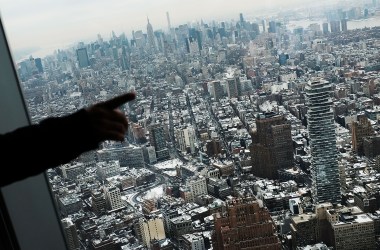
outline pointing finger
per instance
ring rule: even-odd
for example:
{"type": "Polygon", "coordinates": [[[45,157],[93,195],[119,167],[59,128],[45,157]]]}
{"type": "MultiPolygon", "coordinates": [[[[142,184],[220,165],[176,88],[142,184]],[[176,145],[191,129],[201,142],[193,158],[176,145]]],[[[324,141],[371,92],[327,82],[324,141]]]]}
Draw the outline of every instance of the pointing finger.
{"type": "Polygon", "coordinates": [[[107,101],[102,104],[101,105],[107,109],[112,110],[113,110],[125,103],[131,101],[135,99],[136,95],[135,93],[130,92],[116,97],[107,101]]]}

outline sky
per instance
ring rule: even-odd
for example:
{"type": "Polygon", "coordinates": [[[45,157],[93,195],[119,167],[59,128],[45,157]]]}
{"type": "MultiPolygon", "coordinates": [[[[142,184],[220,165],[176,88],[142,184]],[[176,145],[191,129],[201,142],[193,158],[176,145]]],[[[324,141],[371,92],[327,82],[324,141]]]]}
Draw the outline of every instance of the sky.
{"type": "MultiPolygon", "coordinates": [[[[312,3],[317,1],[307,0],[228,0],[191,0],[187,1],[179,0],[32,0],[0,0],[0,13],[12,51],[31,51],[39,49],[54,49],[66,47],[81,40],[86,41],[95,40],[97,34],[101,34],[104,39],[108,40],[113,29],[117,35],[124,31],[129,39],[133,30],[142,30],[146,33],[147,16],[154,29],[162,29],[167,30],[166,12],[169,12],[171,22],[173,27],[187,22],[198,21],[202,19],[206,21],[223,19],[228,20],[239,18],[239,12],[245,15],[260,14],[265,10],[269,11],[275,8],[281,9],[285,7],[294,8],[305,6],[305,3],[312,3]]],[[[319,0],[318,3],[326,2],[330,0],[319,0]]]]}

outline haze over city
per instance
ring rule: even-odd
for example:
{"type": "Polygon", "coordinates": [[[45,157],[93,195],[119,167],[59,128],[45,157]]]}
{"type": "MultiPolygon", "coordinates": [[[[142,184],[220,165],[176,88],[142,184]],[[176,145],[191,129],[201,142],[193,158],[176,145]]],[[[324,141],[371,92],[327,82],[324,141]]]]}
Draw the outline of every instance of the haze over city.
{"type": "Polygon", "coordinates": [[[137,0],[122,1],[118,0],[105,1],[101,0],[92,1],[86,0],[81,1],[69,0],[51,1],[47,0],[27,1],[0,0],[0,11],[11,47],[17,55],[23,55],[41,50],[44,55],[57,49],[66,47],[80,41],[89,41],[96,38],[97,33],[108,39],[112,30],[119,34],[123,32],[130,38],[132,30],[145,29],[148,16],[155,30],[160,29],[167,30],[166,12],[170,13],[173,26],[204,20],[208,22],[212,20],[237,20],[238,13],[243,13],[248,17],[254,18],[279,11],[292,10],[299,8],[311,8],[315,6],[330,6],[339,1],[288,0],[284,1],[280,0],[258,1],[241,0],[229,1],[210,0],[204,1],[200,0],[188,1],[162,0],[164,1],[148,0],[141,1],[137,0]]]}
{"type": "Polygon", "coordinates": [[[106,141],[72,161],[46,171],[46,175],[69,250],[137,249],[142,250],[209,250],[213,249],[334,250],[380,249],[380,0],[346,1],[228,1],[114,1],[69,1],[54,3],[43,1],[21,4],[0,0],[1,9],[11,48],[21,57],[14,64],[32,123],[38,123],[52,116],[64,116],[126,92],[135,92],[137,97],[119,108],[128,117],[128,128],[122,141],[106,141]],[[45,50],[46,54],[40,54],[39,49],[45,50]]]}

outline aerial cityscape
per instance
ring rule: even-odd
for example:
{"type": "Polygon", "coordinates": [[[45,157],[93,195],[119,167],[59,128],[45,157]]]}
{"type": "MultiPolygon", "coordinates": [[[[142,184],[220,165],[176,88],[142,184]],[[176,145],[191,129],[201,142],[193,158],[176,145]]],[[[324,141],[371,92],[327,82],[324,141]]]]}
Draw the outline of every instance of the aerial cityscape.
{"type": "Polygon", "coordinates": [[[15,64],[31,119],[36,123],[50,116],[63,116],[84,107],[129,91],[135,91],[138,98],[120,108],[129,119],[129,128],[124,142],[107,141],[97,150],[85,153],[72,162],[46,171],[69,250],[148,249],[160,250],[173,249],[197,250],[219,249],[380,249],[380,0],[365,1],[347,1],[348,5],[278,12],[267,17],[260,17],[237,11],[234,19],[207,21],[203,19],[178,25],[171,24],[172,12],[160,13],[167,27],[158,29],[147,15],[145,27],[137,27],[129,34],[111,31],[107,38],[99,34],[92,42],[79,42],[71,48],[58,48],[51,54],[41,58],[30,55],[15,64]]]}

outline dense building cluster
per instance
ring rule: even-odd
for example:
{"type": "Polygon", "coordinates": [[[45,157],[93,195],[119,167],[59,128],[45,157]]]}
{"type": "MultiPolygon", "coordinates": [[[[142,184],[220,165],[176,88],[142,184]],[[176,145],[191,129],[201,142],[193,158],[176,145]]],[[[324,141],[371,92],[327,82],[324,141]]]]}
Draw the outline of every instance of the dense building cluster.
{"type": "Polygon", "coordinates": [[[241,13],[238,21],[185,24],[172,28],[167,12],[168,30],[155,30],[148,18],[146,30],[135,30],[129,40],[125,34],[117,35],[113,32],[109,41],[99,35],[97,40],[89,43],[80,43],[72,49],[60,50],[43,59],[31,57],[17,64],[18,71],[32,120],[38,122],[48,116],[60,116],[127,91],[137,91],[137,99],[121,107],[131,122],[124,142],[104,142],[99,149],[79,156],[74,162],[47,171],[53,195],[70,249],[259,249],[375,249],[379,242],[380,228],[380,27],[350,30],[350,20],[377,15],[377,0],[369,6],[326,11],[324,24],[312,23],[306,28],[290,29],[284,17],[247,21],[241,13]]]}

